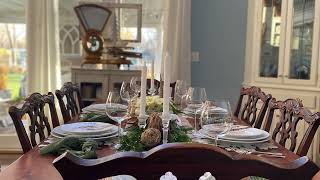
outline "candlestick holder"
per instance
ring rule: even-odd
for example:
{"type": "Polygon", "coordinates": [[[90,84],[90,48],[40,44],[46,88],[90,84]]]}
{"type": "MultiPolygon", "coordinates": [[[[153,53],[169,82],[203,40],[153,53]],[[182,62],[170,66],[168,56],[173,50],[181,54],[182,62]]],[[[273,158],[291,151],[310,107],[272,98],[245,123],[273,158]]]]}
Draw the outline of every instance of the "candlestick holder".
{"type": "Polygon", "coordinates": [[[138,118],[138,126],[141,128],[145,128],[146,124],[146,120],[148,119],[148,115],[139,115],[138,118]]]}
{"type": "Polygon", "coordinates": [[[162,120],[163,130],[162,128],[163,132],[163,144],[168,143],[168,140],[169,126],[171,118],[172,117],[168,114],[166,115],[162,115],[162,120]]]}

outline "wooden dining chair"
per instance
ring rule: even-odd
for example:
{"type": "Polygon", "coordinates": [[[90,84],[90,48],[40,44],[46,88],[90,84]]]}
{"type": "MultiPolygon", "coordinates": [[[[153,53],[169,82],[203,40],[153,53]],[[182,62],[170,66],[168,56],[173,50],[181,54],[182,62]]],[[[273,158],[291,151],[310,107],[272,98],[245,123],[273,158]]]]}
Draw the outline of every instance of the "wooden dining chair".
{"type": "MultiPolygon", "coordinates": [[[[175,91],[176,82],[172,82],[171,84],[170,82],[171,92],[171,96],[174,101],[175,91]]],[[[161,81],[160,85],[159,92],[160,97],[163,97],[163,89],[164,81],[161,81]]]]}
{"type": "Polygon", "coordinates": [[[54,96],[51,92],[46,95],[42,95],[39,93],[34,93],[27,98],[26,98],[24,103],[21,108],[14,106],[9,107],[9,113],[13,121],[18,137],[24,153],[28,152],[30,150],[34,147],[40,142],[50,135],[51,131],[51,126],[49,120],[50,119],[52,123],[52,128],[59,126],[59,122],[55,106],[54,96]],[[22,120],[25,115],[29,117],[30,121],[30,125],[29,127],[30,133],[29,137],[24,126],[22,120]],[[45,108],[47,106],[50,108],[48,113],[45,108]],[[50,117],[48,114],[50,111],[50,117]]]}
{"type": "Polygon", "coordinates": [[[246,88],[241,88],[240,93],[240,95],[234,115],[235,116],[246,122],[250,125],[256,128],[261,128],[262,125],[264,120],[264,117],[266,113],[268,106],[269,101],[272,97],[270,94],[266,95],[260,88],[253,86],[254,87],[246,88]],[[262,103],[260,110],[258,110],[258,103],[262,103]]]}
{"type": "Polygon", "coordinates": [[[277,101],[273,98],[269,103],[268,111],[266,117],[267,118],[264,127],[265,130],[270,131],[271,125],[273,122],[277,122],[275,129],[272,130],[272,138],[281,145],[284,146],[286,145],[287,141],[290,143],[290,147],[288,149],[293,152],[294,152],[300,156],[303,156],[307,154],[315,134],[320,124],[320,112],[312,113],[309,109],[305,108],[300,100],[292,99],[288,99],[284,101],[277,101]],[[301,136],[303,137],[300,143],[297,148],[297,139],[298,133],[297,128],[299,121],[304,121],[308,126],[306,132],[301,136]],[[278,111],[278,121],[275,115],[275,111],[278,111]]]}
{"type": "Polygon", "coordinates": [[[80,94],[80,90],[78,86],[70,82],[68,82],[64,84],[60,90],[56,90],[55,93],[58,100],[61,111],[64,121],[64,123],[66,123],[72,119],[78,117],[84,107],[82,99],[80,94]]]}
{"type": "Polygon", "coordinates": [[[292,162],[276,163],[269,161],[265,158],[252,155],[243,155],[239,156],[231,154],[225,150],[215,146],[205,144],[193,143],[171,143],[158,146],[146,152],[122,152],[94,160],[82,159],[68,152],[64,153],[53,161],[54,166],[65,180],[77,179],[84,180],[98,179],[118,175],[130,175],[138,179],[147,179],[149,180],[158,179],[168,171],[172,172],[177,178],[185,180],[190,179],[199,179],[205,172],[209,172],[217,179],[240,179],[249,176],[256,176],[273,179],[311,179],[317,172],[319,168],[305,156],[298,159],[292,162]]]}

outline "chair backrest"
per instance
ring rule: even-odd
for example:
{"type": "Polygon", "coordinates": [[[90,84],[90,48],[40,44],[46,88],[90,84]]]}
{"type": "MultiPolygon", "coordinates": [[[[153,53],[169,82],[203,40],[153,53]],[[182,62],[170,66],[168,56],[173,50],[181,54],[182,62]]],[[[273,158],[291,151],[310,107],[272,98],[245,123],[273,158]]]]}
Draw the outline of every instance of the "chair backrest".
{"type": "Polygon", "coordinates": [[[264,118],[265,114],[267,110],[269,101],[273,97],[269,94],[267,95],[263,92],[262,92],[260,88],[253,86],[254,87],[246,88],[241,88],[240,92],[240,96],[238,102],[234,115],[242,120],[243,120],[252,126],[256,128],[261,128],[264,118]],[[260,100],[262,104],[262,105],[259,111],[258,110],[258,104],[260,100]],[[246,98],[246,100],[244,103],[244,98],[246,98]]]}
{"type": "Polygon", "coordinates": [[[166,172],[170,171],[179,179],[199,179],[205,172],[209,172],[217,179],[240,179],[249,176],[258,176],[273,179],[311,179],[317,172],[319,168],[306,157],[302,157],[292,162],[275,163],[264,158],[253,155],[233,156],[228,152],[215,146],[195,143],[171,143],[158,146],[146,152],[139,153],[137,152],[123,152],[94,160],[82,159],[67,152],[56,158],[53,162],[55,167],[65,180],[74,179],[87,179],[85,180],[98,179],[118,175],[125,174],[133,176],[138,179],[158,180],[166,172]]]}
{"type": "Polygon", "coordinates": [[[55,93],[58,100],[62,115],[65,123],[69,121],[73,118],[78,116],[81,112],[83,107],[84,107],[80,93],[80,90],[78,86],[70,82],[66,82],[68,83],[64,83],[63,87],[59,90],[56,90],[55,93]],[[64,100],[65,97],[65,102],[64,100]]]}
{"type": "Polygon", "coordinates": [[[272,139],[276,140],[280,145],[285,146],[287,141],[291,142],[290,143],[290,147],[288,149],[293,152],[296,151],[296,154],[302,156],[306,155],[308,151],[313,139],[316,132],[320,124],[320,113],[313,113],[302,105],[302,103],[300,100],[292,99],[288,99],[284,101],[277,101],[273,98],[269,103],[268,111],[266,117],[266,121],[264,127],[268,132],[271,127],[272,122],[277,122],[275,128],[272,132],[272,139]],[[303,137],[298,147],[297,146],[297,137],[298,135],[297,126],[300,121],[303,121],[307,123],[308,127],[302,137],[303,137]],[[275,116],[276,109],[279,113],[279,121],[276,121],[275,116]]]}
{"type": "Polygon", "coordinates": [[[41,142],[51,133],[51,128],[50,123],[48,119],[48,112],[46,112],[45,106],[48,105],[50,110],[50,116],[53,127],[59,126],[59,122],[55,106],[54,96],[51,92],[46,95],[42,95],[39,93],[34,93],[27,98],[26,98],[24,103],[21,108],[14,106],[9,107],[9,113],[12,119],[21,145],[24,153],[28,152],[31,149],[38,144],[37,139],[37,134],[41,142]],[[30,137],[28,137],[27,133],[23,124],[22,119],[25,115],[29,116],[30,122],[29,131],[30,129],[30,137]]]}
{"type": "MultiPolygon", "coordinates": [[[[171,84],[170,82],[171,92],[171,96],[173,100],[175,95],[175,90],[176,82],[172,82],[171,84]]],[[[163,97],[163,89],[164,81],[162,81],[160,82],[159,95],[161,97],[163,97]]]]}

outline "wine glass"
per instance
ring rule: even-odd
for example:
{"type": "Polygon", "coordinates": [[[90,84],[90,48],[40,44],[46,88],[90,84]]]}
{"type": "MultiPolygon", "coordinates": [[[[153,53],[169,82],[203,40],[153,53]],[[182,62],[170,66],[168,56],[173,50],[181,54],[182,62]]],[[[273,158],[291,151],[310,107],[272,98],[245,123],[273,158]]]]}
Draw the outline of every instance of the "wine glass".
{"type": "Polygon", "coordinates": [[[158,93],[159,86],[160,82],[159,84],[156,80],[151,81],[153,80],[150,80],[150,86],[148,90],[148,94],[152,96],[156,95],[157,91],[158,93]],[[153,88],[152,85],[152,81],[153,83],[153,88]]]}
{"type": "Polygon", "coordinates": [[[109,92],[106,103],[106,112],[107,116],[118,124],[118,135],[120,139],[122,128],[121,130],[121,125],[122,121],[126,119],[128,116],[127,110],[126,106],[123,106],[122,103],[123,102],[122,100],[119,92],[109,92]]]}
{"type": "Polygon", "coordinates": [[[188,89],[186,81],[181,80],[177,80],[176,83],[175,87],[175,91],[174,95],[175,95],[174,99],[175,103],[179,105],[183,104],[182,101],[183,97],[187,92],[188,89]]]}
{"type": "Polygon", "coordinates": [[[135,95],[135,96],[139,96],[139,94],[141,90],[140,82],[138,78],[136,77],[132,77],[130,81],[130,88],[134,91],[135,95]]]}
{"type": "Polygon", "coordinates": [[[130,105],[131,102],[135,95],[134,91],[130,88],[130,83],[126,82],[123,82],[121,86],[120,93],[121,98],[124,100],[130,105]]]}
{"type": "Polygon", "coordinates": [[[186,100],[187,106],[185,109],[185,111],[192,113],[194,116],[194,120],[195,132],[198,128],[197,121],[197,113],[201,111],[204,103],[207,99],[205,88],[195,87],[190,87],[188,90],[186,100]]]}
{"type": "Polygon", "coordinates": [[[201,115],[200,120],[201,120],[199,133],[203,135],[210,138],[214,138],[216,146],[217,146],[219,136],[220,136],[229,132],[232,126],[232,114],[229,101],[225,100],[218,100],[216,101],[206,101],[203,106],[201,115]]]}

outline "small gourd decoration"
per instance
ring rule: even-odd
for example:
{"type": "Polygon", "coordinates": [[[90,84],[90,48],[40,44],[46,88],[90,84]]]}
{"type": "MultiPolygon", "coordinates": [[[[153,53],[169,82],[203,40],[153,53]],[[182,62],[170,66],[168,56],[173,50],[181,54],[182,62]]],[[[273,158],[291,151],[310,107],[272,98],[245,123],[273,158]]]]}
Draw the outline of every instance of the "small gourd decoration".
{"type": "Polygon", "coordinates": [[[142,144],[149,148],[153,147],[157,145],[161,142],[161,135],[162,125],[162,121],[159,115],[159,113],[152,113],[149,117],[147,128],[142,134],[140,139],[142,144]]]}
{"type": "Polygon", "coordinates": [[[147,129],[142,133],[141,138],[140,140],[143,145],[149,148],[153,147],[159,144],[161,140],[161,132],[157,129],[153,128],[149,128],[147,129]]]}
{"type": "Polygon", "coordinates": [[[149,118],[149,122],[147,127],[150,128],[154,128],[160,130],[158,131],[162,131],[162,120],[159,114],[160,113],[152,113],[149,118]]]}

